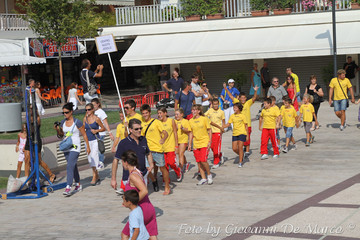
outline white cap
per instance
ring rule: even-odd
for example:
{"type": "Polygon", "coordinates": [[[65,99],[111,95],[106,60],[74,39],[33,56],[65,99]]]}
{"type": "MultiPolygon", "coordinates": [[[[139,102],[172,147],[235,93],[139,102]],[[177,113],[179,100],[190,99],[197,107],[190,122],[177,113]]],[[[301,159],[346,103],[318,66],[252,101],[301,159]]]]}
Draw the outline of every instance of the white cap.
{"type": "Polygon", "coordinates": [[[234,79],[230,79],[229,78],[228,83],[235,83],[235,80],[234,79]]]}

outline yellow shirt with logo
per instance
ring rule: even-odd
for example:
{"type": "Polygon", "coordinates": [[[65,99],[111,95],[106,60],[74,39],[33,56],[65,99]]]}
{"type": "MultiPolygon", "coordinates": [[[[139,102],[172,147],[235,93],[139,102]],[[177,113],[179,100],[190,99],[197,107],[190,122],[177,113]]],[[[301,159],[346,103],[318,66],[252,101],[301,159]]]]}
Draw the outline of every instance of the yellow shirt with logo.
{"type": "Polygon", "coordinates": [[[177,125],[178,143],[188,143],[188,134],[184,132],[181,128],[181,126],[189,131],[191,130],[191,128],[188,120],[187,119],[183,119],[179,121],[175,120],[176,125],[177,125]]]}
{"type": "Polygon", "coordinates": [[[116,134],[116,138],[120,138],[118,139],[121,140],[125,138],[125,127],[123,123],[121,123],[117,125],[116,134]]]}
{"type": "Polygon", "coordinates": [[[338,83],[338,78],[333,78],[328,86],[334,89],[334,100],[340,100],[348,98],[347,92],[349,90],[347,89],[352,87],[352,85],[349,79],[348,78],[344,78],[342,81],[340,78],[338,83]],[[340,85],[339,84],[340,81],[340,85]],[[341,87],[339,86],[341,85],[341,87]],[[340,88],[342,87],[342,89],[340,88]]]}
{"type": "Polygon", "coordinates": [[[296,92],[300,92],[299,79],[297,75],[298,74],[292,73],[291,76],[293,77],[295,85],[296,85],[296,92]]]}
{"type": "Polygon", "coordinates": [[[151,118],[148,122],[143,122],[142,125],[143,129],[142,130],[142,135],[145,136],[146,137],[147,141],[150,151],[162,153],[163,152],[163,148],[161,144],[160,145],[160,141],[162,137],[162,133],[164,129],[162,123],[157,119],[154,120],[154,119],[151,118]],[[146,134],[146,136],[145,135],[145,132],[148,126],[150,127],[149,128],[146,134]],[[149,125],[152,121],[153,120],[155,121],[149,126],[149,125]]]}
{"type": "Polygon", "coordinates": [[[210,140],[209,135],[207,130],[211,128],[210,124],[210,120],[206,117],[201,116],[196,119],[193,118],[189,120],[190,127],[191,127],[193,135],[193,145],[194,149],[197,149],[207,147],[210,140]]]}
{"type": "Polygon", "coordinates": [[[233,125],[233,136],[246,135],[247,135],[247,130],[246,132],[245,124],[247,124],[247,118],[244,113],[235,114],[235,113],[230,116],[228,123],[232,123],[233,125]]]}
{"type": "Polygon", "coordinates": [[[270,129],[275,129],[276,127],[276,120],[279,115],[280,115],[280,111],[278,107],[276,106],[274,106],[267,109],[264,108],[261,113],[261,117],[263,118],[263,128],[270,129]]]}
{"type": "MultiPolygon", "coordinates": [[[[224,111],[219,108],[218,110],[213,110],[215,109],[211,108],[205,113],[205,116],[209,118],[211,122],[212,122],[222,127],[222,123],[225,118],[225,116],[224,111]]],[[[214,126],[211,126],[212,133],[220,133],[221,131],[220,129],[214,126]]]]}
{"type": "Polygon", "coordinates": [[[303,115],[303,121],[306,122],[312,122],[313,118],[313,113],[315,112],[314,109],[313,105],[310,103],[306,104],[302,104],[300,108],[300,113],[304,114],[303,115]]]}
{"type": "Polygon", "coordinates": [[[168,117],[167,121],[163,122],[161,122],[165,131],[168,133],[168,136],[163,145],[163,148],[164,152],[174,152],[175,150],[175,135],[173,129],[173,119],[169,118],[168,117]]]}
{"type": "Polygon", "coordinates": [[[285,106],[282,106],[280,112],[283,120],[283,126],[286,127],[295,127],[295,119],[297,115],[295,108],[292,106],[288,107],[290,108],[285,108],[285,106]]]}

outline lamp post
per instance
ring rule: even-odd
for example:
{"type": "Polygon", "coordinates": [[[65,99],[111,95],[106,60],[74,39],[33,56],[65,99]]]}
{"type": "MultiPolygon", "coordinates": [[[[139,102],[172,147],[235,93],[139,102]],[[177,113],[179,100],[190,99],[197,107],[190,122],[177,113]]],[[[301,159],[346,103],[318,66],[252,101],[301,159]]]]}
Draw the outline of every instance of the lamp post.
{"type": "Polygon", "coordinates": [[[333,35],[333,57],[334,73],[334,77],[338,76],[337,75],[337,50],[336,33],[336,16],[335,12],[336,2],[335,0],[332,0],[332,17],[333,35]]]}

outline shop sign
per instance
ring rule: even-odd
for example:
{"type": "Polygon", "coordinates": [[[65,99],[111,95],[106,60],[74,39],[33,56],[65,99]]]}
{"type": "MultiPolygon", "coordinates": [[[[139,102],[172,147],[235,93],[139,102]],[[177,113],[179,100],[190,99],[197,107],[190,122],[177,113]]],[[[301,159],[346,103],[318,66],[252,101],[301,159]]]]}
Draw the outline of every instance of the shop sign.
{"type": "MultiPolygon", "coordinates": [[[[34,57],[45,58],[56,58],[59,56],[58,49],[57,45],[52,42],[52,41],[44,39],[38,38],[30,38],[28,39],[29,43],[29,52],[30,56],[34,57]]],[[[61,56],[64,57],[77,57],[80,55],[79,51],[78,38],[76,37],[68,37],[67,40],[66,44],[63,45],[61,49],[61,56]]]]}

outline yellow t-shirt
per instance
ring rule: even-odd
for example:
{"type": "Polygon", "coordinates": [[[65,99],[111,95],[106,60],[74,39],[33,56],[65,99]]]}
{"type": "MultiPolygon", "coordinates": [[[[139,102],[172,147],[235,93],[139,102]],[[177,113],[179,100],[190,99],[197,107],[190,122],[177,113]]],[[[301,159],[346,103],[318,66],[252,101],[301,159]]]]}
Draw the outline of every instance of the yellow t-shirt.
{"type": "Polygon", "coordinates": [[[135,113],[134,115],[130,117],[128,115],[126,118],[128,122],[132,119],[135,119],[133,118],[140,120],[142,122],[143,122],[143,118],[142,117],[139,113],[135,113]]]}
{"type": "Polygon", "coordinates": [[[209,135],[207,130],[211,128],[210,124],[210,120],[206,117],[200,116],[199,118],[195,119],[193,118],[189,120],[190,127],[191,127],[193,135],[193,145],[194,149],[197,149],[207,147],[208,144],[210,140],[209,135]]]}
{"type": "Polygon", "coordinates": [[[270,129],[275,129],[276,127],[276,118],[280,115],[280,111],[278,107],[276,106],[266,109],[264,108],[261,113],[261,117],[263,117],[263,128],[270,129]]]}
{"type": "Polygon", "coordinates": [[[339,82],[338,81],[337,78],[333,78],[328,86],[334,89],[334,100],[340,100],[348,98],[347,94],[348,88],[350,88],[353,86],[348,78],[344,78],[344,80],[339,79],[339,82]],[[340,81],[341,86],[341,88],[339,84],[339,83],[340,81]],[[342,91],[341,89],[342,86],[342,91]],[[344,94],[345,92],[345,96],[344,94]]]}
{"type": "Polygon", "coordinates": [[[291,76],[293,77],[295,85],[296,85],[296,92],[300,92],[299,79],[297,75],[298,74],[292,73],[291,76]]]}
{"type": "Polygon", "coordinates": [[[166,122],[161,122],[165,131],[168,133],[168,136],[163,145],[163,148],[164,152],[174,152],[175,150],[175,135],[173,129],[173,119],[169,118],[168,118],[166,122]]]}
{"type": "Polygon", "coordinates": [[[163,151],[162,144],[161,146],[160,141],[162,137],[162,132],[164,129],[162,124],[159,120],[155,119],[153,123],[150,126],[149,125],[152,121],[154,119],[151,119],[147,122],[143,122],[142,124],[143,130],[142,128],[142,133],[143,137],[148,126],[149,126],[148,132],[147,130],[146,137],[147,141],[150,151],[162,153],[163,151]]]}
{"type": "Polygon", "coordinates": [[[121,140],[125,138],[125,127],[123,123],[121,123],[117,125],[116,134],[116,138],[120,138],[118,139],[121,140]]]}
{"type": "Polygon", "coordinates": [[[246,117],[247,123],[249,128],[250,126],[251,128],[251,113],[250,109],[253,104],[254,103],[252,99],[247,100],[243,105],[243,109],[242,112],[246,117]]]}
{"type": "Polygon", "coordinates": [[[191,131],[191,128],[188,120],[187,119],[183,119],[180,121],[175,120],[175,121],[177,125],[178,143],[188,143],[188,134],[186,134],[182,129],[181,131],[181,126],[189,131],[191,131]]]}
{"type": "Polygon", "coordinates": [[[245,129],[245,124],[247,124],[247,118],[244,113],[235,114],[235,113],[230,116],[228,123],[232,123],[233,125],[233,136],[246,135],[247,135],[246,128],[245,129]]]}
{"type": "Polygon", "coordinates": [[[283,123],[284,127],[295,127],[295,119],[297,115],[295,108],[292,106],[288,107],[290,108],[285,108],[285,106],[282,106],[280,111],[283,118],[283,123]]]}
{"type": "Polygon", "coordinates": [[[315,112],[314,109],[313,105],[310,103],[306,104],[302,104],[300,108],[300,113],[304,114],[303,115],[303,121],[306,122],[312,122],[313,118],[313,113],[315,112]]]}
{"type": "MultiPolygon", "coordinates": [[[[225,118],[224,111],[219,108],[218,110],[213,110],[215,109],[211,108],[205,113],[205,116],[209,118],[211,122],[212,122],[222,127],[222,122],[225,118]]],[[[211,125],[212,134],[213,133],[220,133],[221,131],[220,129],[216,127],[211,125]]]]}

